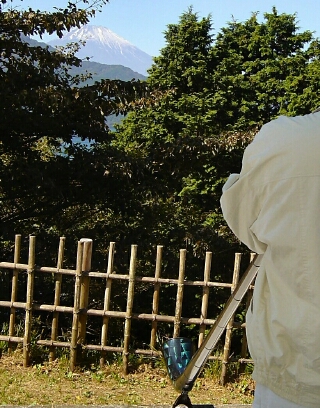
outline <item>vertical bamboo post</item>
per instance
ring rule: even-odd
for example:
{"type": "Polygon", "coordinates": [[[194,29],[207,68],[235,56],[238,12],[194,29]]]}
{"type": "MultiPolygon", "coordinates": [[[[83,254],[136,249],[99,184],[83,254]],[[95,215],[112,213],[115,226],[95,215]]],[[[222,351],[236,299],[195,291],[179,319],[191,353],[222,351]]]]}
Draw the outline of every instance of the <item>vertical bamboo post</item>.
{"type": "MultiPolygon", "coordinates": [[[[201,320],[203,320],[207,318],[208,303],[209,297],[209,288],[208,283],[210,279],[210,275],[212,259],[212,252],[206,252],[204,271],[204,283],[202,299],[201,310],[201,317],[200,315],[201,320]]],[[[200,347],[204,339],[206,326],[203,322],[202,324],[201,322],[199,330],[198,347],[200,347]]]]}
{"type": "MultiPolygon", "coordinates": [[[[112,279],[109,278],[109,276],[113,271],[114,256],[115,248],[115,242],[110,242],[108,257],[108,261],[106,279],[106,286],[104,298],[104,311],[109,311],[111,298],[112,279]]],[[[104,315],[101,333],[101,345],[106,347],[107,343],[108,330],[109,322],[109,317],[104,315]]],[[[100,367],[103,367],[105,364],[105,360],[106,352],[102,350],[100,361],[100,367]]]]}
{"type": "Polygon", "coordinates": [[[23,364],[25,368],[29,365],[30,355],[30,349],[32,321],[33,292],[34,288],[34,279],[35,257],[35,244],[36,236],[29,236],[29,253],[28,258],[27,281],[27,287],[25,313],[25,329],[23,343],[23,364]]]}
{"type": "Polygon", "coordinates": [[[176,304],[175,312],[173,337],[179,337],[182,311],[183,296],[184,286],[185,268],[186,258],[186,249],[181,249],[180,251],[179,268],[179,273],[177,289],[176,304]]]}
{"type": "Polygon", "coordinates": [[[154,318],[152,322],[150,342],[150,345],[151,349],[154,349],[156,345],[157,329],[157,322],[155,318],[158,313],[159,307],[159,303],[160,285],[161,285],[158,281],[161,275],[161,268],[162,260],[163,246],[159,245],[157,247],[156,261],[155,274],[155,280],[153,298],[152,309],[152,313],[154,318]]]}
{"type": "MultiPolygon", "coordinates": [[[[13,273],[12,280],[11,299],[11,303],[15,302],[17,300],[18,278],[18,270],[14,268],[13,273]]],[[[20,262],[21,242],[21,234],[16,234],[15,237],[14,258],[14,262],[15,264],[20,262]]],[[[9,338],[13,336],[15,331],[15,321],[16,311],[13,305],[10,309],[9,332],[9,338]]],[[[12,345],[9,341],[8,345],[8,349],[9,355],[12,351],[12,345]]]]}
{"type": "Polygon", "coordinates": [[[74,300],[73,317],[71,337],[70,350],[70,370],[74,371],[76,364],[77,349],[78,335],[79,315],[80,311],[80,300],[81,280],[82,270],[83,250],[83,246],[84,246],[83,242],[79,241],[77,249],[77,255],[76,274],[75,279],[74,300]]]}
{"type": "Polygon", "coordinates": [[[124,337],[123,360],[123,371],[125,375],[128,373],[129,352],[129,348],[131,327],[131,323],[133,307],[134,293],[134,288],[136,268],[137,256],[137,245],[131,245],[131,252],[129,272],[129,278],[127,298],[127,302],[125,322],[124,331],[124,337]]]}
{"type": "MultiPolygon", "coordinates": [[[[56,273],[54,277],[55,279],[54,306],[59,306],[60,304],[61,289],[62,279],[62,273],[56,273]]],[[[53,315],[51,331],[51,341],[57,341],[58,327],[59,312],[54,310],[53,315]]],[[[64,252],[65,248],[65,237],[60,237],[58,253],[57,265],[57,269],[61,269],[63,265],[64,252]]],[[[54,361],[55,357],[55,347],[51,345],[49,353],[49,360],[50,362],[54,361]]]]}
{"type": "MultiPolygon", "coordinates": [[[[248,345],[247,341],[246,330],[243,330],[242,342],[241,349],[241,358],[245,359],[247,357],[248,345]]],[[[249,288],[247,292],[246,305],[246,311],[247,311],[251,302],[253,294],[253,289],[251,288],[249,288]]],[[[255,255],[255,253],[251,253],[250,256],[250,261],[251,263],[255,255]]],[[[243,368],[240,368],[240,372],[242,369],[243,368]]]]}
{"type": "MultiPolygon", "coordinates": [[[[85,342],[86,333],[87,315],[86,311],[88,307],[89,291],[90,280],[89,276],[84,275],[82,274],[80,294],[80,310],[81,312],[79,316],[79,325],[78,342],[83,345],[85,342]]],[[[93,243],[92,239],[86,238],[79,239],[83,244],[82,272],[89,272],[91,268],[92,250],[93,243]]]]}
{"type": "MultiPolygon", "coordinates": [[[[223,386],[226,382],[227,370],[227,366],[230,354],[231,342],[231,338],[234,320],[234,314],[229,321],[226,328],[225,340],[223,356],[222,365],[221,376],[220,381],[223,386]]],[[[232,283],[231,292],[232,294],[239,281],[240,266],[241,258],[242,253],[236,253],[235,256],[234,267],[233,278],[232,283]]]]}

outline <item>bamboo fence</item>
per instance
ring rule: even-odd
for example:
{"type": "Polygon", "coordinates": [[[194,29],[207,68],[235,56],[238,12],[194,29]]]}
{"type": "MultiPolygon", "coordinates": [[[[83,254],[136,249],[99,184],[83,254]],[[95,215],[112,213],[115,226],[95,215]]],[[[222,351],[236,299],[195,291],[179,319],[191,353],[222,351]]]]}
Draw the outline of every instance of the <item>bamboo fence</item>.
{"type": "MultiPolygon", "coordinates": [[[[63,262],[65,247],[65,237],[60,238],[56,267],[45,267],[36,265],[36,239],[33,235],[29,237],[29,249],[28,260],[26,264],[20,263],[21,241],[21,235],[15,235],[15,241],[13,262],[0,262],[0,269],[7,273],[12,272],[11,283],[11,301],[0,300],[0,307],[10,309],[8,335],[0,335],[0,341],[8,342],[8,351],[12,350],[13,344],[21,344],[23,348],[23,363],[26,368],[30,364],[30,347],[33,312],[44,311],[52,313],[51,335],[49,339],[40,339],[36,341],[37,346],[43,346],[49,348],[49,361],[54,361],[57,348],[67,348],[70,353],[70,371],[74,370],[83,350],[95,350],[100,352],[100,366],[105,365],[107,352],[122,353],[123,369],[124,374],[128,372],[129,354],[138,354],[158,357],[162,354],[157,349],[157,331],[159,322],[169,323],[173,325],[173,337],[179,337],[182,325],[199,325],[198,346],[200,346],[205,336],[205,332],[215,320],[207,318],[210,288],[215,287],[229,288],[232,293],[239,280],[242,254],[235,253],[234,267],[232,283],[211,282],[210,277],[212,258],[212,253],[207,251],[204,262],[204,275],[201,281],[185,280],[186,262],[186,249],[180,249],[178,279],[170,278],[161,278],[163,255],[163,249],[161,245],[157,246],[154,277],[142,276],[137,276],[137,245],[131,245],[131,251],[129,269],[127,274],[115,273],[113,269],[115,252],[115,243],[111,242],[109,246],[108,261],[106,272],[97,272],[91,271],[91,265],[93,241],[89,239],[80,239],[77,248],[76,269],[63,269],[63,262]],[[34,303],[34,275],[46,273],[54,274],[54,300],[53,305],[34,303]],[[182,317],[183,298],[186,286],[195,286],[202,287],[201,306],[201,312],[200,317],[182,317]],[[135,349],[130,345],[131,327],[132,319],[149,321],[151,326],[150,343],[148,349],[135,349]],[[135,286],[141,282],[153,286],[152,313],[135,313],[133,309],[135,286]],[[177,285],[175,311],[173,316],[161,314],[159,310],[160,291],[161,285],[177,285]],[[122,311],[110,310],[112,290],[112,284],[114,280],[127,281],[127,294],[126,309],[122,311]],[[88,308],[90,282],[91,278],[100,279],[105,286],[104,294],[103,309],[92,309],[88,308]],[[108,346],[108,335],[109,323],[112,318],[124,319],[123,339],[122,347],[108,346]],[[86,339],[87,320],[89,315],[101,317],[101,339],[100,344],[87,344],[86,339]],[[63,275],[68,275],[74,277],[74,306],[61,306],[60,301],[62,291],[63,275]],[[67,313],[72,315],[71,337],[69,341],[58,341],[59,314],[67,313]],[[17,302],[17,292],[20,273],[27,273],[26,301],[22,302],[17,302]],[[22,338],[15,335],[16,312],[19,308],[24,310],[25,316],[24,334],[22,338]]],[[[248,353],[245,333],[243,329],[241,357],[236,359],[231,356],[231,346],[232,332],[234,328],[244,328],[246,323],[237,323],[232,316],[226,330],[223,352],[221,357],[211,356],[210,359],[218,359],[222,360],[221,383],[225,384],[227,377],[227,365],[232,361],[237,361],[242,364],[253,362],[248,357],[248,353]]],[[[248,291],[247,306],[248,307],[252,293],[252,288],[248,291]]]]}

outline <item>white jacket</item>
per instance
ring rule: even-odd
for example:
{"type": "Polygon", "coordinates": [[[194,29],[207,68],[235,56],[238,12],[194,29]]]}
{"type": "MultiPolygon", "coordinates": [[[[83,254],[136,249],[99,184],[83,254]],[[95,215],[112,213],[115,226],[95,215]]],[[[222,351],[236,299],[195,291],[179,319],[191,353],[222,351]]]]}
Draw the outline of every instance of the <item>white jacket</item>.
{"type": "Polygon", "coordinates": [[[247,330],[249,349],[255,363],[253,377],[259,383],[267,387],[280,396],[303,406],[315,408],[320,406],[320,112],[299,117],[281,117],[263,126],[253,141],[246,149],[244,154],[241,173],[231,175],[223,188],[221,206],[226,221],[237,237],[253,251],[259,253],[264,253],[262,264],[257,276],[252,304],[247,313],[247,330]]]}

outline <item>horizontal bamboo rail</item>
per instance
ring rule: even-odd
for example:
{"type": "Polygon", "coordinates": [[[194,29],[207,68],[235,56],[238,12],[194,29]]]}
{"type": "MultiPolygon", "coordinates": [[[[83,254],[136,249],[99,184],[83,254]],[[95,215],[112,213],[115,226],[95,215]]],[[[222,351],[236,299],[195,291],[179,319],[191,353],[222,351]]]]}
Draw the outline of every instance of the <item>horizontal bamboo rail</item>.
{"type": "MultiPolygon", "coordinates": [[[[160,315],[142,313],[132,313],[132,319],[163,322],[168,323],[174,323],[176,316],[160,315]]],[[[126,318],[126,312],[112,311],[108,310],[88,309],[85,310],[79,310],[79,314],[85,314],[93,316],[104,316],[118,318],[126,318]]],[[[72,314],[74,310],[74,307],[61,306],[57,306],[42,304],[34,304],[31,310],[40,311],[55,312],[68,313],[72,314]]],[[[215,323],[215,319],[203,318],[193,318],[181,317],[180,319],[181,323],[188,325],[194,324],[199,325],[212,325],[215,323]]],[[[0,301],[0,307],[13,307],[17,309],[25,309],[26,303],[20,302],[0,301]]],[[[246,327],[245,323],[240,323],[234,322],[232,327],[242,328],[246,327]]],[[[1,335],[0,338],[1,341],[1,335]]]]}
{"type": "MultiPolygon", "coordinates": [[[[60,238],[57,267],[37,266],[35,260],[35,237],[29,236],[29,252],[28,263],[20,263],[21,235],[16,235],[15,240],[14,262],[0,262],[0,268],[7,272],[12,270],[12,277],[11,300],[0,300],[0,307],[10,309],[10,322],[8,335],[0,335],[0,341],[8,342],[11,351],[14,344],[22,343],[24,352],[24,365],[28,366],[30,358],[30,350],[31,327],[33,316],[40,312],[52,313],[51,339],[39,339],[34,342],[39,346],[49,347],[49,360],[53,361],[56,348],[65,348],[70,350],[70,369],[74,370],[78,358],[84,350],[94,350],[101,353],[100,364],[104,365],[107,352],[122,353],[124,374],[128,372],[129,354],[140,354],[153,357],[159,357],[160,353],[156,348],[157,323],[166,323],[173,326],[173,337],[179,336],[181,325],[199,325],[198,347],[202,343],[207,326],[214,324],[215,320],[207,317],[209,301],[210,288],[228,288],[233,290],[239,277],[240,261],[240,254],[235,255],[235,265],[232,283],[210,282],[210,272],[212,265],[212,253],[207,251],[204,264],[204,279],[195,281],[185,280],[186,260],[186,249],[180,250],[178,279],[161,277],[162,270],[163,246],[157,247],[154,277],[144,276],[138,276],[136,272],[137,258],[137,245],[131,245],[131,252],[129,270],[127,274],[120,274],[113,271],[115,251],[115,243],[111,242],[109,248],[108,266],[106,272],[91,271],[92,239],[83,239],[78,242],[76,269],[69,269],[63,268],[63,261],[65,241],[64,237],[60,238]],[[54,304],[41,304],[34,301],[33,296],[35,275],[48,274],[53,274],[55,284],[54,293],[54,304]],[[132,348],[130,341],[132,320],[151,322],[150,349],[132,348]],[[199,298],[201,309],[200,317],[184,317],[182,307],[184,294],[186,286],[202,288],[202,294],[199,298]],[[138,313],[134,311],[134,299],[135,285],[141,283],[153,286],[153,296],[151,313],[138,313]],[[110,310],[112,282],[116,280],[127,282],[127,299],[126,310],[120,311],[110,310]],[[175,285],[177,289],[174,315],[163,315],[159,309],[160,288],[167,285],[175,285]],[[103,305],[103,309],[88,308],[91,279],[103,279],[105,289],[103,305]],[[108,334],[109,322],[111,318],[123,319],[124,324],[123,347],[108,345],[108,334]],[[86,337],[87,320],[89,316],[101,317],[101,337],[100,344],[87,344],[86,337]],[[63,306],[60,299],[63,283],[62,279],[63,275],[73,276],[75,282],[74,291],[74,306],[63,306]],[[72,315],[72,326],[70,330],[70,338],[67,342],[58,340],[59,318],[60,313],[72,315]],[[18,309],[25,310],[25,331],[23,337],[15,335],[14,328],[15,314],[18,309]],[[17,301],[17,292],[19,273],[25,273],[27,277],[27,293],[25,302],[17,301]]],[[[236,322],[232,319],[228,327],[223,356],[210,356],[210,360],[219,360],[223,362],[221,380],[224,384],[226,377],[226,364],[232,361],[236,361],[242,364],[253,362],[246,358],[247,351],[242,350],[241,358],[235,358],[230,354],[231,336],[233,328],[245,328],[245,323],[236,322]]]]}
{"type": "Polygon", "coordinates": [[[2,341],[10,343],[23,343],[24,337],[20,337],[8,336],[0,335],[0,341],[2,341]]]}
{"type": "MultiPolygon", "coordinates": [[[[123,353],[123,347],[107,346],[93,345],[87,344],[89,345],[82,345],[83,349],[99,351],[116,352],[123,353]]],[[[68,348],[71,344],[68,342],[64,342],[48,340],[39,340],[35,343],[41,346],[63,348],[68,348]]],[[[140,349],[133,349],[129,352],[133,354],[144,355],[153,357],[157,357],[161,356],[161,351],[156,350],[140,349]]],[[[15,343],[23,343],[23,337],[13,337],[0,335],[0,341],[15,343]]],[[[231,362],[248,363],[246,364],[253,363],[253,359],[238,358],[230,357],[228,361],[231,362]]],[[[215,356],[210,356],[209,360],[218,360],[223,361],[223,357],[215,356]]]]}
{"type": "MultiPolygon", "coordinates": [[[[121,274],[111,273],[106,276],[106,272],[83,272],[82,276],[86,276],[94,278],[99,278],[119,280],[129,281],[129,274],[121,274]]],[[[225,288],[232,288],[232,283],[213,282],[184,280],[184,286],[216,287],[225,288]]],[[[136,276],[135,279],[136,282],[148,283],[155,284],[153,283],[172,284],[178,284],[180,280],[169,278],[157,278],[142,276],[136,276]]],[[[41,267],[35,266],[35,272],[54,273],[58,273],[63,275],[67,275],[76,276],[76,270],[70,269],[63,269],[52,267],[41,267]]],[[[4,262],[0,262],[0,268],[7,269],[27,270],[28,266],[27,264],[4,262]]]]}

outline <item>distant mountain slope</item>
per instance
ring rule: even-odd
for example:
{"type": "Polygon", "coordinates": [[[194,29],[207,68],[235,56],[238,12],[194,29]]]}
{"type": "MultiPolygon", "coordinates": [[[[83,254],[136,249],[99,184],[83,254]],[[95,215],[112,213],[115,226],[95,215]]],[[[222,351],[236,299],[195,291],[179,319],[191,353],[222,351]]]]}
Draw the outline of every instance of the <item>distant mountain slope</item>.
{"type": "Polygon", "coordinates": [[[147,75],[147,70],[152,66],[152,57],[113,32],[109,29],[101,26],[85,25],[79,29],[75,28],[64,34],[63,38],[49,41],[48,44],[52,46],[64,46],[71,42],[85,41],[86,43],[79,51],[76,55],[82,59],[89,57],[91,62],[96,62],[111,65],[122,65],[131,69],[143,75],[147,75]]]}
{"type": "MultiPolygon", "coordinates": [[[[38,41],[29,37],[30,36],[25,36],[25,35],[21,33],[21,37],[22,41],[26,42],[30,45],[34,47],[35,47],[39,46],[44,48],[48,46],[48,44],[47,43],[38,41]]],[[[49,51],[54,51],[54,48],[50,46],[49,47],[49,51]]]]}
{"type": "Polygon", "coordinates": [[[69,70],[71,75],[78,75],[83,74],[87,71],[92,74],[92,79],[87,81],[86,80],[86,84],[91,84],[102,79],[118,79],[124,81],[131,81],[132,79],[141,80],[145,80],[147,77],[134,71],[127,67],[120,65],[111,65],[103,64],[95,62],[87,61],[82,61],[82,67],[74,67],[69,70]]]}

